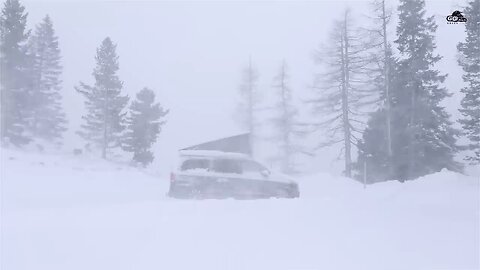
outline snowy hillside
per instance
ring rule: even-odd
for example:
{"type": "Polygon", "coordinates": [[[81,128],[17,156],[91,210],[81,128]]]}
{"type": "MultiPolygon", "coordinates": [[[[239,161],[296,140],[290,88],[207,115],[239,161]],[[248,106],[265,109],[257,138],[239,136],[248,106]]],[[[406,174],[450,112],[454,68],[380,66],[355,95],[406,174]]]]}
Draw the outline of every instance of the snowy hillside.
{"type": "Polygon", "coordinates": [[[2,190],[2,269],[83,269],[295,269],[479,269],[480,205],[479,179],[445,171],[406,183],[388,182],[366,187],[349,179],[322,174],[298,178],[302,198],[293,200],[283,199],[247,201],[223,200],[183,201],[164,197],[168,187],[168,178],[156,177],[127,166],[69,156],[53,155],[45,156],[2,150],[1,170],[2,190]]]}

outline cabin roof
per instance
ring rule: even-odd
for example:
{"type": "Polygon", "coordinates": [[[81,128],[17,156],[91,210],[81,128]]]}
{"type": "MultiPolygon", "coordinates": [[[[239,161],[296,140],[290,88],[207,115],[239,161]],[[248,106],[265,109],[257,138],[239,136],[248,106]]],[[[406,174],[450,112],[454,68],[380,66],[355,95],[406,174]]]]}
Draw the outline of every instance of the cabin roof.
{"type": "Polygon", "coordinates": [[[206,142],[181,149],[181,151],[190,150],[204,150],[224,152],[233,153],[238,153],[247,155],[251,155],[250,137],[250,133],[246,133],[237,135],[223,138],[206,142]]]}

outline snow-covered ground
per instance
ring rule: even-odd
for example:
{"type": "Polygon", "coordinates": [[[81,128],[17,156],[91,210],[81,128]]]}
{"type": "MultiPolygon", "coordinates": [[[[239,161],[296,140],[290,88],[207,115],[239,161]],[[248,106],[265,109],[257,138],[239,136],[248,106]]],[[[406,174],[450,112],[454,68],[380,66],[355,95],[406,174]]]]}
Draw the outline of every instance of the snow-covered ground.
{"type": "Polygon", "coordinates": [[[351,180],[326,174],[319,174],[300,178],[301,199],[281,199],[246,201],[223,200],[185,201],[166,198],[168,178],[155,176],[124,165],[70,156],[27,154],[3,149],[1,164],[2,201],[1,240],[1,269],[71,270],[140,269],[283,269],[302,270],[325,269],[369,269],[480,269],[480,179],[445,171],[403,184],[395,181],[373,185],[363,189],[362,185],[351,180]]]}

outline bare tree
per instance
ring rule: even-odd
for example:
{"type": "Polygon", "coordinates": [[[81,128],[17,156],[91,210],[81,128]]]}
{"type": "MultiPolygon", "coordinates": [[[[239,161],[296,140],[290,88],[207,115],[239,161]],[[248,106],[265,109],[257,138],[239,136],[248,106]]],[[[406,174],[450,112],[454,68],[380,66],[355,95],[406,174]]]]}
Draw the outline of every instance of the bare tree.
{"type": "Polygon", "coordinates": [[[368,61],[365,60],[365,47],[356,30],[353,29],[349,10],[346,9],[342,21],[337,21],[331,36],[329,46],[325,47],[317,53],[316,60],[324,67],[324,71],[316,76],[314,87],[316,97],[307,101],[312,104],[319,121],[312,126],[323,129],[327,138],[318,148],[343,143],[342,151],[345,159],[345,175],[350,177],[352,169],[352,146],[356,145],[364,127],[365,113],[361,111],[364,106],[372,103],[372,91],[366,82],[368,61]]]}
{"type": "Polygon", "coordinates": [[[385,90],[385,103],[384,101],[387,117],[386,123],[387,125],[387,149],[389,157],[393,156],[392,155],[392,150],[391,127],[391,120],[390,97],[389,81],[390,75],[390,66],[389,61],[390,57],[389,52],[390,52],[388,40],[387,35],[387,26],[390,19],[390,15],[386,13],[385,0],[381,0],[380,4],[381,6],[381,11],[380,15],[383,37],[383,53],[384,57],[383,62],[383,69],[384,73],[383,75],[383,79],[385,90]]]}
{"type": "Polygon", "coordinates": [[[248,66],[243,70],[242,75],[242,80],[240,86],[240,93],[241,99],[239,103],[239,119],[242,126],[247,129],[250,135],[250,151],[253,155],[254,146],[253,146],[256,133],[256,119],[255,114],[258,106],[257,105],[259,99],[257,91],[257,84],[259,76],[255,68],[253,67],[251,59],[249,59],[248,66]]]}
{"type": "Polygon", "coordinates": [[[292,99],[292,91],[288,84],[289,77],[287,64],[284,60],[281,65],[278,73],[273,80],[273,86],[276,91],[274,92],[278,98],[278,102],[274,105],[275,115],[272,119],[272,123],[276,134],[273,139],[279,144],[282,152],[280,157],[282,170],[286,173],[290,173],[294,171],[294,164],[293,157],[297,149],[296,145],[294,143],[294,137],[298,132],[295,131],[297,111],[294,106],[292,99]]]}
{"type": "Polygon", "coordinates": [[[371,3],[373,17],[370,17],[373,26],[370,29],[366,29],[366,35],[369,39],[366,45],[370,50],[369,57],[370,64],[369,73],[373,83],[379,91],[379,105],[384,108],[385,114],[387,153],[390,160],[393,154],[392,149],[392,137],[391,124],[392,120],[391,111],[391,92],[390,87],[392,79],[392,71],[391,71],[393,63],[392,58],[392,52],[388,37],[388,27],[391,17],[391,11],[387,9],[385,0],[375,0],[371,3]]]}

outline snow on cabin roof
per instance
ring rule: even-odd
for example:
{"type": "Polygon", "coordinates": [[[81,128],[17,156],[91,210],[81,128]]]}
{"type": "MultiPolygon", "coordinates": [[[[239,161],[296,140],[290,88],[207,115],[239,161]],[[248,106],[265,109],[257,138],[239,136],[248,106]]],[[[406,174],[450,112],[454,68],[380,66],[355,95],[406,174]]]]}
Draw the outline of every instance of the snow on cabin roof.
{"type": "Polygon", "coordinates": [[[248,155],[251,155],[250,135],[249,133],[246,133],[210,141],[195,145],[182,149],[182,150],[196,150],[200,151],[201,150],[216,151],[234,153],[240,153],[248,155]]]}
{"type": "Polygon", "coordinates": [[[211,150],[180,150],[180,155],[184,156],[197,157],[218,157],[234,159],[249,159],[249,156],[245,154],[232,152],[227,152],[211,150]]]}

